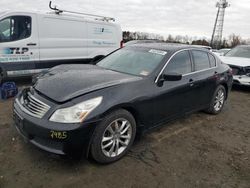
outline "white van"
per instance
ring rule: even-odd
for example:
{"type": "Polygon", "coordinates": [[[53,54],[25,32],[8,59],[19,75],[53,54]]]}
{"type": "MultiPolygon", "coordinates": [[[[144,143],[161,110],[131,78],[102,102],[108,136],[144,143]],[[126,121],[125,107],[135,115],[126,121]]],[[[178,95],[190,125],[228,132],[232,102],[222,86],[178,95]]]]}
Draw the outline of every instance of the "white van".
{"type": "Polygon", "coordinates": [[[80,63],[89,63],[93,58],[96,60],[108,54],[122,46],[122,31],[120,25],[113,23],[114,19],[100,16],[95,17],[95,15],[89,18],[89,13],[85,16],[74,14],[67,14],[57,9],[53,9],[58,11],[48,13],[26,12],[4,12],[0,13],[0,82],[4,78],[23,76],[27,76],[60,64],[71,63],[71,64],[80,63]]]}

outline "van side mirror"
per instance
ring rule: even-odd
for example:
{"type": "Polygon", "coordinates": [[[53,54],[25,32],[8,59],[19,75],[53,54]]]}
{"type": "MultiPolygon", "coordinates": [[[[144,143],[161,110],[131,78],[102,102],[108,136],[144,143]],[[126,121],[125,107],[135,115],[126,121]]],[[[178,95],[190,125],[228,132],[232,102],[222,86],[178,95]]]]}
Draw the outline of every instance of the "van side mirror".
{"type": "Polygon", "coordinates": [[[182,79],[182,75],[177,73],[166,73],[168,74],[163,74],[162,77],[163,80],[164,78],[164,81],[178,81],[182,79]]]}

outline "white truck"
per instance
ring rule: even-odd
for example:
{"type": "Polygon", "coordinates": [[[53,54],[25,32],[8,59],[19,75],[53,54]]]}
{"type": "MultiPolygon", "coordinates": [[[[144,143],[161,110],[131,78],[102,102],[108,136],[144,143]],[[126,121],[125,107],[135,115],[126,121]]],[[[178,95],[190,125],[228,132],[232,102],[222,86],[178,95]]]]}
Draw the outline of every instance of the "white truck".
{"type": "Polygon", "coordinates": [[[94,59],[94,61],[104,56],[121,47],[122,47],[122,31],[120,25],[114,23],[115,20],[113,18],[87,14],[61,10],[51,7],[51,1],[50,3],[50,7],[53,11],[49,13],[25,12],[12,11],[0,13],[0,83],[4,77],[5,78],[24,76],[35,74],[52,67],[61,64],[65,64],[88,63],[94,59]]]}

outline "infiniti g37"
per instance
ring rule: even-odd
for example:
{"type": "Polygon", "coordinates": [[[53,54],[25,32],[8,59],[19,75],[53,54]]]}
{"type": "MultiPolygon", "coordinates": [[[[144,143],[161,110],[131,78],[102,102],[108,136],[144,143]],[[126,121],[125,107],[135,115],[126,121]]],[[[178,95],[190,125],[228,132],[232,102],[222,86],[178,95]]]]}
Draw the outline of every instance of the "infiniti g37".
{"type": "Polygon", "coordinates": [[[232,85],[232,72],[228,65],[224,64],[208,50],[201,48],[184,45],[153,43],[151,44],[136,44],[115,51],[94,65],[62,65],[51,69],[39,77],[32,87],[24,89],[16,98],[14,104],[14,116],[15,126],[24,139],[43,150],[56,154],[71,156],[92,156],[98,163],[110,163],[122,158],[130,149],[137,134],[149,129],[162,125],[169,121],[193,112],[203,110],[211,114],[218,114],[222,110],[232,85]]]}

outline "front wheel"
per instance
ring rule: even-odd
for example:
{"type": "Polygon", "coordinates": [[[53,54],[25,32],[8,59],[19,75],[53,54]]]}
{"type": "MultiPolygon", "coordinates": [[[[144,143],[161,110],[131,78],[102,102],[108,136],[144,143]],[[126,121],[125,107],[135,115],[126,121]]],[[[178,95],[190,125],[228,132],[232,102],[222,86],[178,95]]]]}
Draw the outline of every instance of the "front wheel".
{"type": "Polygon", "coordinates": [[[220,85],[221,86],[218,86],[214,93],[213,97],[210,103],[210,107],[205,111],[211,114],[216,114],[220,113],[223,108],[226,98],[226,91],[224,86],[220,85]]]}
{"type": "Polygon", "coordinates": [[[133,143],[135,137],[136,131],[136,123],[134,118],[128,111],[124,110],[118,110],[106,116],[102,122],[98,125],[93,136],[91,147],[91,152],[92,156],[97,162],[102,163],[110,163],[118,160],[124,156],[130,148],[133,143]]]}

